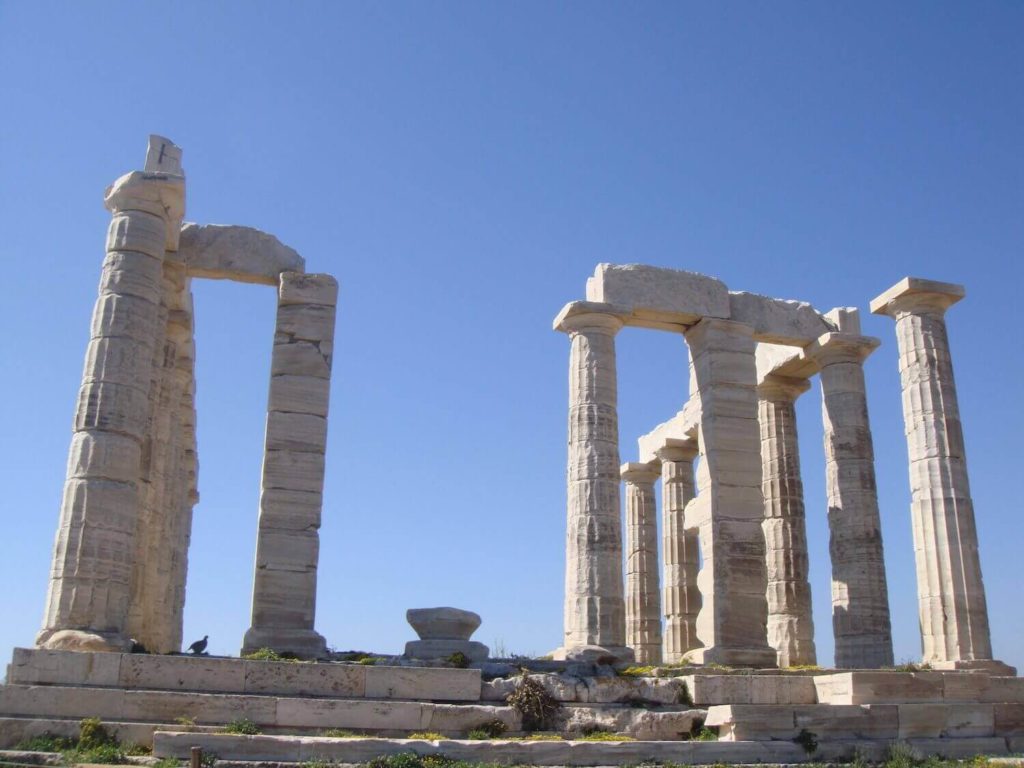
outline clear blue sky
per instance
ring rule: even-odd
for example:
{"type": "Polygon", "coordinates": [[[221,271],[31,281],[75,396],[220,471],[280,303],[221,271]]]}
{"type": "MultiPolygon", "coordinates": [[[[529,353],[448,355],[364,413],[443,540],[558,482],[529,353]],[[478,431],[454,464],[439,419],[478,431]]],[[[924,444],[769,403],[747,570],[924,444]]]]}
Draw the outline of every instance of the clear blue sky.
{"type": "MultiPolygon", "coordinates": [[[[1024,229],[1024,5],[1017,3],[312,3],[0,2],[0,250],[5,282],[0,470],[2,528],[0,653],[31,643],[40,623],[73,411],[108,220],[100,199],[107,183],[143,163],[147,133],[163,133],[184,147],[191,221],[253,225],[276,235],[341,282],[316,623],[333,647],[398,652],[414,635],[403,619],[406,608],[449,604],[478,611],[485,620],[475,639],[521,653],[543,653],[560,644],[562,607],[567,340],[549,327],[564,302],[580,298],[595,264],[641,262],[713,274],[735,289],[809,301],[819,308],[860,306],[907,274],[967,284],[968,298],[948,314],[997,657],[1024,667],[1020,564],[1024,369],[1020,315],[1024,229]]],[[[271,288],[196,281],[200,481],[186,609],[186,642],[208,633],[214,653],[236,653],[247,629],[274,301],[271,288]]],[[[919,656],[906,460],[892,320],[867,315],[863,328],[884,341],[867,365],[897,660],[919,656]]],[[[622,456],[633,458],[636,437],[680,408],[686,391],[684,344],[669,334],[628,330],[619,335],[622,456]]],[[[819,390],[798,402],[818,647],[822,662],[832,658],[819,390]]]]}

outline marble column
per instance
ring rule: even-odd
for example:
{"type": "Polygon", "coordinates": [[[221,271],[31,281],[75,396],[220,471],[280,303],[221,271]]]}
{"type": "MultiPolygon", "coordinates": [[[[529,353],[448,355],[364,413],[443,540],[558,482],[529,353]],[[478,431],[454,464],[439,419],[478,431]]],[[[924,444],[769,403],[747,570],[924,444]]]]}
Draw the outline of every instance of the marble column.
{"type": "Polygon", "coordinates": [[[140,471],[149,415],[155,344],[160,327],[164,251],[176,249],[184,207],[184,180],[180,167],[180,151],[169,142],[152,137],[146,172],[133,172],[119,178],[106,192],[105,203],[112,217],[76,413],[43,626],[36,640],[38,646],[54,649],[95,651],[124,649],[130,646],[126,628],[140,508],[140,471]],[[153,139],[172,149],[177,161],[171,169],[155,161],[153,139]]]}
{"type": "Polygon", "coordinates": [[[690,447],[663,447],[657,452],[661,463],[662,495],[663,611],[665,618],[663,649],[664,663],[681,663],[685,654],[701,646],[696,633],[696,625],[701,606],[701,596],[697,582],[699,571],[699,538],[697,530],[686,528],[684,510],[695,495],[693,462],[697,452],[696,442],[690,447]]]}
{"type": "Polygon", "coordinates": [[[871,303],[872,312],[891,316],[896,322],[904,420],[908,447],[912,497],[911,508],[916,565],[923,661],[937,668],[984,668],[992,659],[988,613],[980,563],[973,505],[969,485],[963,436],[944,313],[965,295],[962,286],[907,277],[871,303]]]}
{"type": "Polygon", "coordinates": [[[762,482],[765,516],[762,524],[766,543],[767,562],[768,640],[777,653],[779,667],[816,664],[804,500],[797,435],[795,400],[810,387],[807,380],[768,375],[758,387],[761,438],[762,482]]]}
{"type": "Polygon", "coordinates": [[[252,607],[252,624],[244,637],[243,654],[265,647],[307,658],[322,657],[326,651],[325,639],[314,630],[318,557],[331,366],[338,285],[332,276],[285,272],[280,276],[276,332],[273,350],[252,607]]]}
{"type": "Polygon", "coordinates": [[[626,645],[634,650],[636,663],[648,665],[662,663],[661,609],[658,566],[657,512],[654,483],[660,476],[660,468],[655,464],[626,463],[621,466],[621,476],[626,488],[626,645]]]}
{"type": "Polygon", "coordinates": [[[835,642],[835,667],[840,668],[878,668],[893,665],[893,654],[887,585],[874,466],[873,446],[866,398],[863,361],[878,345],[878,339],[843,333],[824,334],[804,351],[819,366],[823,400],[824,439],[832,579],[833,630],[835,642]]]}
{"type": "Polygon", "coordinates": [[[697,634],[704,646],[688,654],[694,661],[732,666],[776,667],[776,652],[767,642],[767,618],[765,546],[762,525],[764,510],[761,489],[761,466],[755,349],[752,327],[732,321],[705,318],[684,333],[691,350],[694,379],[702,413],[698,434],[701,457],[697,473],[698,493],[693,503],[693,517],[699,529],[703,563],[698,580],[703,603],[697,622],[697,634]]]}
{"type": "Polygon", "coordinates": [[[555,329],[567,333],[570,339],[567,498],[566,568],[563,652],[567,658],[582,660],[613,658],[625,661],[633,659],[633,652],[626,647],[623,579],[618,436],[615,337],[623,323],[616,315],[580,309],[580,302],[568,305],[555,320],[555,329]]]}

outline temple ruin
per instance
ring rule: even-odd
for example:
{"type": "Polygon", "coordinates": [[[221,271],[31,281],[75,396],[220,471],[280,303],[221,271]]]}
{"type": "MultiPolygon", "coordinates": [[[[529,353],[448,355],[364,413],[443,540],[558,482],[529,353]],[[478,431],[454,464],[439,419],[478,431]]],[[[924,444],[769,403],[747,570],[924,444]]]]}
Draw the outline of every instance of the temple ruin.
{"type": "Polygon", "coordinates": [[[180,651],[192,509],[198,501],[194,361],[192,278],[224,279],[276,286],[277,318],[273,343],[251,622],[242,650],[270,647],[308,657],[323,656],[326,645],[314,626],[321,503],[337,285],[330,275],[304,273],[304,259],[272,236],[247,227],[185,224],[185,185],[180,148],[161,136],[150,136],[144,169],[121,176],[106,191],[104,203],[112,215],[76,412],[43,626],[36,640],[40,648],[88,651],[129,650],[134,642],[157,654],[180,651]]]}
{"type": "Polygon", "coordinates": [[[303,258],[271,236],[247,227],[185,224],[185,183],[179,147],[153,135],[143,170],[120,177],[104,196],[112,217],[77,406],[43,626],[34,648],[16,648],[0,693],[0,762],[54,765],[54,758],[6,749],[79,736],[82,718],[100,718],[114,739],[152,747],[153,756],[207,765],[350,764],[411,752],[493,764],[555,766],[880,761],[898,741],[913,755],[955,757],[1024,753],[1024,680],[993,655],[944,311],[965,295],[960,286],[906,277],[871,303],[871,310],[895,319],[908,449],[923,663],[895,667],[863,361],[880,343],[861,334],[858,310],[842,307],[821,314],[808,304],[731,291],[719,280],[694,273],[646,266],[599,265],[582,300],[568,304],[554,322],[570,339],[564,639],[556,657],[491,659],[489,647],[470,639],[483,620],[476,612],[447,607],[410,609],[406,617],[417,635],[400,655],[330,652],[314,625],[320,522],[337,285],[331,276],[305,273],[303,258]],[[192,295],[194,277],[272,285],[277,292],[250,628],[238,658],[180,654],[192,510],[198,499],[192,295]],[[638,438],[637,453],[621,463],[617,414],[616,333],[626,325],[681,334],[689,350],[689,393],[675,415],[638,438]],[[836,668],[818,667],[809,585],[806,515],[794,403],[817,375],[821,384],[836,668]]]}
{"type": "MultiPolygon", "coordinates": [[[[586,286],[586,299],[565,305],[553,325],[570,337],[568,472],[564,657],[574,659],[609,657],[651,664],[685,661],[749,667],[816,665],[803,495],[794,403],[818,375],[822,390],[836,669],[891,668],[893,652],[872,440],[862,363],[881,342],[862,335],[857,308],[837,308],[822,314],[808,304],[729,290],[721,281],[695,273],[644,266],[600,264],[586,286]],[[676,416],[639,438],[639,460],[619,465],[615,336],[626,325],[682,334],[689,349],[689,399],[676,416]],[[654,483],[662,480],[662,569],[659,577],[654,483]],[[626,486],[625,581],[619,482],[626,486]]],[[[943,312],[965,294],[960,286],[908,277],[872,302],[872,311],[896,318],[913,499],[912,511],[924,662],[936,669],[1010,669],[993,659],[963,444],[943,312]]]]}

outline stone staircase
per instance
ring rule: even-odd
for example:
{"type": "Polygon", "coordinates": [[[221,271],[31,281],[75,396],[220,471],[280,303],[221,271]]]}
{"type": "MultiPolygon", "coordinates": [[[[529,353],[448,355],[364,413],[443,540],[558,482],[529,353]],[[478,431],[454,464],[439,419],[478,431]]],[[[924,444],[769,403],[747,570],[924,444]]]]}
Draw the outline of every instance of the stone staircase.
{"type": "Polygon", "coordinates": [[[902,741],[923,754],[959,758],[980,754],[1003,755],[1024,751],[1024,679],[977,672],[823,671],[782,672],[699,669],[679,677],[622,677],[566,668],[533,675],[561,705],[555,722],[561,741],[523,740],[521,716],[504,702],[516,684],[512,666],[486,665],[489,678],[504,671],[505,676],[483,681],[480,669],[259,661],[223,658],[67,652],[17,649],[0,692],[0,746],[9,748],[27,737],[44,733],[74,736],[83,717],[101,717],[121,741],[153,745],[156,756],[186,758],[194,745],[230,761],[300,762],[321,760],[350,763],[397,752],[439,753],[466,760],[520,764],[583,766],[645,762],[709,763],[800,762],[883,757],[893,742],[902,741]],[[464,738],[469,731],[495,719],[505,724],[508,738],[474,741],[464,738]],[[252,721],[262,733],[254,736],[226,734],[222,727],[242,717],[252,721]],[[616,742],[579,740],[590,729],[629,735],[636,740],[616,742]],[[718,741],[697,741],[691,737],[703,725],[718,731],[718,741]],[[332,728],[358,732],[362,738],[327,737],[332,728]],[[407,739],[415,731],[438,732],[445,739],[407,739]]]}

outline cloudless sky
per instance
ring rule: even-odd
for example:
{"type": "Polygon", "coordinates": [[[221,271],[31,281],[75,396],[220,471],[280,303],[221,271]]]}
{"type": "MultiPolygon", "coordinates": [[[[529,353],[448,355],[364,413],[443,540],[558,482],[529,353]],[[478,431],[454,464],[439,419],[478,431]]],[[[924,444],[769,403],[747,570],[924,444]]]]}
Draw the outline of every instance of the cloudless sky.
{"type": "MultiPolygon", "coordinates": [[[[714,274],[734,289],[862,310],[864,331],[884,342],[866,364],[897,660],[920,658],[909,495],[893,321],[867,314],[868,301],[907,274],[966,284],[968,298],[948,312],[996,657],[1024,668],[1021,499],[1024,369],[1020,311],[1024,233],[1024,5],[1017,3],[672,3],[0,2],[0,260],[5,281],[0,456],[0,656],[32,642],[41,620],[73,412],[109,218],[102,191],[115,177],[142,166],[148,133],[161,133],[184,147],[189,221],[252,225],[274,234],[340,283],[316,626],[334,648],[397,653],[415,635],[403,618],[406,608],[448,604],[478,611],[484,621],[475,638],[507,652],[544,654],[561,643],[564,568],[567,339],[549,326],[563,303],[580,298],[597,262],[644,263],[714,274]]],[[[262,447],[275,301],[268,287],[195,280],[200,471],[185,615],[185,643],[209,633],[211,653],[237,654],[249,617],[262,447]]],[[[626,328],[618,337],[622,459],[636,457],[636,437],[675,413],[686,397],[686,352],[681,336],[626,328]]],[[[819,389],[798,401],[819,660],[832,660],[829,565],[819,389]]]]}

